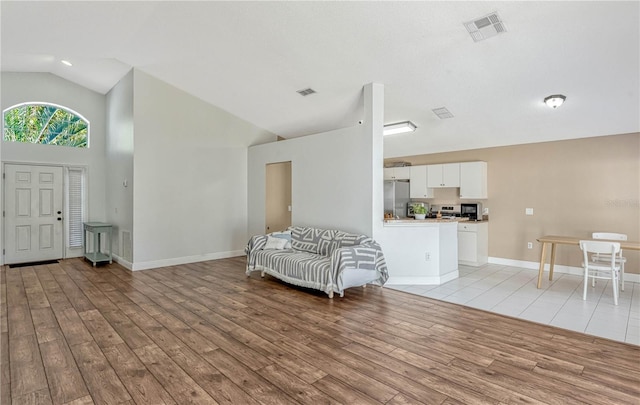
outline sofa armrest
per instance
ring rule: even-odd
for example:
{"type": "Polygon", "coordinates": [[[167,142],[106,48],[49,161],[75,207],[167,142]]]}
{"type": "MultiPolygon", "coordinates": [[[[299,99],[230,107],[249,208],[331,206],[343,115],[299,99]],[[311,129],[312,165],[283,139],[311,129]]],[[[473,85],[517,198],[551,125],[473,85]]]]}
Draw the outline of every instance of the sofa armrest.
{"type": "Polygon", "coordinates": [[[344,287],[342,275],[345,269],[358,269],[375,272],[372,276],[371,283],[382,286],[388,279],[387,265],[381,248],[377,242],[370,240],[362,244],[354,246],[336,249],[333,253],[331,258],[332,268],[338,289],[338,292],[342,292],[344,287]]]}
{"type": "Polygon", "coordinates": [[[245,249],[245,253],[247,254],[247,271],[251,267],[255,267],[255,252],[263,249],[266,244],[267,240],[267,235],[256,235],[251,237],[245,249]]]}

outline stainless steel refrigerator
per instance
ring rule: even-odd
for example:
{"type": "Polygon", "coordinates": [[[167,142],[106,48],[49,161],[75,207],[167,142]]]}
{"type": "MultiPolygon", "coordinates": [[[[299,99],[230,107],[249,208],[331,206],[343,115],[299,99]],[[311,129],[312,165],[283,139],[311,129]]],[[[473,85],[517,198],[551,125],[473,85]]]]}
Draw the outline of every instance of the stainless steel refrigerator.
{"type": "Polygon", "coordinates": [[[407,218],[407,205],[410,201],[409,192],[409,180],[395,180],[393,181],[384,181],[384,208],[385,214],[391,213],[394,218],[407,218]]]}

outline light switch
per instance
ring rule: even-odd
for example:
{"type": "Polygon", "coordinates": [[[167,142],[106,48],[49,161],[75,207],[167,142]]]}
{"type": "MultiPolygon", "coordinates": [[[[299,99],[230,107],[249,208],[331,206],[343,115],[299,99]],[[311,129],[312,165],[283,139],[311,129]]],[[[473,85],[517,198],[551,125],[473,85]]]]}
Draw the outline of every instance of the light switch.
{"type": "Polygon", "coordinates": [[[528,215],[533,215],[533,208],[526,208],[525,210],[525,214],[528,215]]]}
{"type": "Polygon", "coordinates": [[[288,205],[288,211],[291,212],[292,210],[292,209],[291,205],[288,205]]]}

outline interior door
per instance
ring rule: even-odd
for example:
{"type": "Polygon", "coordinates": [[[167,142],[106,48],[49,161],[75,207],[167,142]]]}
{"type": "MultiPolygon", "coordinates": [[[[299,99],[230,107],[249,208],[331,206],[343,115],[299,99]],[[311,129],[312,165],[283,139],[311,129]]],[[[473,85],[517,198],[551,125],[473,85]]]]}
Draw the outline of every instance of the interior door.
{"type": "Polygon", "coordinates": [[[286,230],[291,224],[291,161],[269,164],[266,167],[266,194],[265,229],[266,233],[286,230]]]}
{"type": "Polygon", "coordinates": [[[5,218],[5,263],[9,264],[59,259],[63,257],[63,172],[62,167],[31,165],[5,164],[5,190],[4,194],[5,218]]]}

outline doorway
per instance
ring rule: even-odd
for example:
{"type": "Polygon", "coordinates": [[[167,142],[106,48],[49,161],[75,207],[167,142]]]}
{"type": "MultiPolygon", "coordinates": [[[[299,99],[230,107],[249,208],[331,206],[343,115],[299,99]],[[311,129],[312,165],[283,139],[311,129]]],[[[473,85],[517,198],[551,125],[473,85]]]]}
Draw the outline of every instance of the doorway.
{"type": "Polygon", "coordinates": [[[265,212],[265,232],[268,233],[286,230],[291,224],[291,198],[292,194],[291,189],[291,161],[286,162],[272,163],[266,165],[266,194],[265,199],[266,203],[265,212]]]}
{"type": "Polygon", "coordinates": [[[10,164],[5,164],[4,169],[4,242],[5,264],[12,264],[61,259],[63,255],[63,167],[53,166],[10,164]]]}

